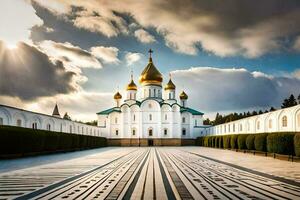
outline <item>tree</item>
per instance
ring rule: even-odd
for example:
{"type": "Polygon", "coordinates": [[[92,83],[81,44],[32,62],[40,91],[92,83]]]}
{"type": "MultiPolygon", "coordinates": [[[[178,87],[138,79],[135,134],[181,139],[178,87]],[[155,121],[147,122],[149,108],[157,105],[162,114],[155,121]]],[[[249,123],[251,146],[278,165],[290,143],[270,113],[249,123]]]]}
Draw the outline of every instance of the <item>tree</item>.
{"type": "Polygon", "coordinates": [[[203,125],[212,125],[210,119],[208,118],[204,120],[203,121],[203,125]]]}
{"type": "Polygon", "coordinates": [[[284,99],[283,103],[282,104],[281,108],[286,108],[291,107],[297,105],[297,103],[296,99],[292,93],[289,98],[284,99]]]}
{"type": "Polygon", "coordinates": [[[300,104],[300,93],[297,98],[298,100],[298,104],[300,104]]]}
{"type": "Polygon", "coordinates": [[[270,111],[275,111],[276,110],[273,106],[272,108],[271,106],[270,111]]]}

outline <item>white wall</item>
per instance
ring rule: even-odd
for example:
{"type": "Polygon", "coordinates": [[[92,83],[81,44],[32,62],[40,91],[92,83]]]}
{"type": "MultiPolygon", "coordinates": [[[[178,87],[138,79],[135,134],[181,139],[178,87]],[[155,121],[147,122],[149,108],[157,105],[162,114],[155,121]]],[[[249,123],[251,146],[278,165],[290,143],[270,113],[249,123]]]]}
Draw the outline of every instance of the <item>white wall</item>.
{"type": "Polygon", "coordinates": [[[44,130],[48,130],[50,124],[50,131],[62,132],[96,136],[102,136],[102,133],[100,127],[87,125],[83,123],[80,123],[55,117],[48,115],[28,111],[24,110],[3,105],[0,105],[0,124],[2,121],[2,125],[17,126],[28,128],[32,128],[34,123],[36,123],[38,129],[44,130]]]}
{"type": "Polygon", "coordinates": [[[219,125],[207,128],[204,131],[205,135],[219,135],[234,134],[247,133],[281,132],[300,132],[300,105],[278,110],[250,117],[219,125]],[[284,118],[286,118],[286,125],[285,122],[284,118]]]}

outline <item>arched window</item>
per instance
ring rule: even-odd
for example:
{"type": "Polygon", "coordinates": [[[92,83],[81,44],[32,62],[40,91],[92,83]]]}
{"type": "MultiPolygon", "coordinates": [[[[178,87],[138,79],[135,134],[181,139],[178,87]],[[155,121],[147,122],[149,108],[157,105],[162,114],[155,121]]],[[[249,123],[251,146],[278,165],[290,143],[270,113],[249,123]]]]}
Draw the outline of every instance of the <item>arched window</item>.
{"type": "Polygon", "coordinates": [[[32,129],[37,129],[37,123],[35,122],[33,123],[32,124],[32,129]]]}
{"type": "Polygon", "coordinates": [[[260,130],[260,121],[257,121],[257,130],[260,130]]]}
{"type": "Polygon", "coordinates": [[[272,119],[269,119],[268,124],[269,129],[272,129],[272,119]]]}
{"type": "Polygon", "coordinates": [[[228,132],[230,132],[230,124],[228,124],[228,132]]]}
{"type": "Polygon", "coordinates": [[[150,128],[148,131],[149,136],[153,136],[153,130],[150,128]]]}
{"type": "Polygon", "coordinates": [[[195,126],[197,126],[197,119],[195,119],[195,126]]]}
{"type": "Polygon", "coordinates": [[[3,125],[3,118],[0,117],[0,125],[3,125]]]}
{"type": "Polygon", "coordinates": [[[84,134],[84,127],[82,127],[82,134],[84,134]]]}
{"type": "Polygon", "coordinates": [[[241,123],[239,129],[241,131],[243,131],[243,128],[241,123]]]}
{"type": "Polygon", "coordinates": [[[186,129],[184,127],[182,130],[182,135],[185,136],[186,134],[186,129]]]}
{"type": "Polygon", "coordinates": [[[152,121],[152,114],[149,114],[149,120],[152,121]]]}
{"type": "Polygon", "coordinates": [[[167,129],[164,129],[164,134],[166,137],[168,130],[167,129]]]}
{"type": "Polygon", "coordinates": [[[149,97],[151,97],[151,90],[149,88],[149,97]]]}
{"type": "Polygon", "coordinates": [[[165,114],[165,120],[167,120],[167,114],[165,114]]]}
{"type": "Polygon", "coordinates": [[[51,131],[51,125],[49,124],[48,123],[46,127],[48,131],[51,131]]]}
{"type": "Polygon", "coordinates": [[[119,132],[117,128],[115,131],[116,136],[118,136],[119,132]]]}
{"type": "Polygon", "coordinates": [[[169,93],[169,99],[171,99],[171,93],[169,93]]]}
{"type": "Polygon", "coordinates": [[[156,89],[154,89],[154,95],[152,96],[156,97],[156,89]]]}
{"type": "Polygon", "coordinates": [[[136,117],[135,118],[135,113],[133,116],[133,121],[135,121],[136,117]]]}
{"type": "Polygon", "coordinates": [[[151,110],[152,107],[152,104],[150,103],[149,102],[148,106],[151,110]]]}
{"type": "Polygon", "coordinates": [[[287,120],[287,116],[283,116],[282,119],[282,127],[287,127],[287,122],[288,124],[287,120]]]}
{"type": "Polygon", "coordinates": [[[132,131],[132,135],[135,136],[136,134],[136,130],[134,128],[132,131]]]}
{"type": "Polygon", "coordinates": [[[226,133],[226,125],[224,125],[224,133],[226,133]]]}
{"type": "Polygon", "coordinates": [[[118,122],[118,118],[116,116],[115,120],[115,124],[119,123],[118,122]]]}
{"type": "Polygon", "coordinates": [[[250,124],[251,123],[247,122],[247,130],[250,131],[250,124]]]}
{"type": "Polygon", "coordinates": [[[235,124],[233,124],[233,132],[235,132],[235,124]]]}
{"type": "Polygon", "coordinates": [[[186,121],[184,116],[182,119],[182,123],[185,123],[186,121]]]}
{"type": "Polygon", "coordinates": [[[72,132],[72,125],[70,125],[69,130],[71,134],[72,132]]]}
{"type": "Polygon", "coordinates": [[[86,127],[86,134],[88,134],[88,127],[86,127]]]}
{"type": "Polygon", "coordinates": [[[22,126],[22,121],[23,120],[19,119],[18,118],[17,123],[16,125],[20,127],[22,126]]]}

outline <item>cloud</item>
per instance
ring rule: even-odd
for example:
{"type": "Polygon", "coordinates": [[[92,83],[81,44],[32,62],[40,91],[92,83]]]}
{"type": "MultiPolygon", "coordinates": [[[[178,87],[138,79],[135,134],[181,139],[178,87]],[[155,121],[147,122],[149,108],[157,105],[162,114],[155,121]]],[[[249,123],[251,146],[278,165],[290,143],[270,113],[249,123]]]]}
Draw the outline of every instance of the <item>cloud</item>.
{"type": "Polygon", "coordinates": [[[68,94],[63,94],[57,95],[50,97],[42,97],[37,99],[33,101],[24,101],[16,97],[0,96],[0,104],[8,105],[32,111],[51,115],[55,104],[58,103],[60,114],[63,115],[66,111],[70,115],[73,120],[89,121],[96,120],[96,113],[103,110],[114,106],[113,103],[113,94],[109,93],[87,92],[79,91],[79,92],[68,94]]]}
{"type": "Polygon", "coordinates": [[[0,41],[0,67],[1,71],[0,76],[0,95],[3,95],[15,97],[26,100],[31,100],[43,96],[48,96],[65,93],[70,93],[76,91],[80,87],[76,81],[76,74],[73,72],[66,71],[64,64],[60,61],[52,62],[48,56],[35,47],[22,42],[19,43],[17,48],[13,50],[7,49],[3,42],[0,41]]]}
{"type": "Polygon", "coordinates": [[[134,34],[135,36],[140,42],[145,43],[151,43],[156,41],[157,40],[153,37],[155,36],[153,36],[143,29],[139,29],[135,31],[134,34]]]}
{"type": "Polygon", "coordinates": [[[107,47],[101,46],[91,47],[91,54],[107,63],[116,63],[120,62],[118,58],[118,55],[119,49],[115,47],[107,47]]]}
{"type": "Polygon", "coordinates": [[[33,9],[32,5],[25,0],[1,0],[0,13],[0,28],[1,26],[0,33],[0,39],[4,41],[9,45],[14,45],[20,41],[25,41],[29,43],[30,39],[31,28],[35,26],[39,26],[43,25],[43,21],[36,15],[36,11],[33,9]]]}
{"type": "Polygon", "coordinates": [[[39,4],[49,9],[53,12],[62,14],[71,18],[75,16],[75,21],[83,21],[80,26],[84,26],[88,30],[101,32],[109,37],[117,35],[122,32],[128,32],[127,28],[127,23],[120,13],[132,17],[134,22],[140,27],[145,28],[153,28],[165,39],[166,45],[176,51],[181,53],[194,55],[198,53],[199,48],[219,56],[237,56],[241,55],[250,58],[255,58],[266,54],[292,48],[285,40],[299,34],[300,30],[300,25],[298,22],[300,18],[300,5],[297,0],[286,1],[282,7],[282,0],[269,0],[261,2],[257,0],[241,3],[240,0],[233,0],[228,3],[223,1],[195,0],[182,1],[178,0],[172,1],[157,0],[133,1],[128,0],[118,1],[99,0],[81,1],[53,0],[51,3],[39,0],[39,4]],[[80,8],[77,12],[72,7],[80,8]]]}
{"type": "Polygon", "coordinates": [[[140,59],[141,61],[142,55],[143,54],[138,53],[128,52],[127,54],[126,52],[125,59],[128,66],[129,66],[139,61],[140,59]]]}
{"type": "Polygon", "coordinates": [[[45,52],[51,57],[56,60],[60,60],[68,65],[85,68],[102,68],[102,65],[96,57],[90,52],[72,44],[68,42],[62,43],[60,43],[48,40],[45,40],[38,44],[41,49],[45,52]]]}
{"type": "Polygon", "coordinates": [[[293,93],[298,96],[300,85],[300,79],[291,76],[289,77],[277,77],[262,73],[263,72],[251,72],[242,68],[234,68],[222,69],[210,67],[196,67],[185,70],[172,71],[173,82],[179,86],[184,83],[184,88],[189,97],[189,105],[201,110],[212,111],[229,110],[227,111],[238,110],[246,110],[257,107],[262,108],[268,108],[271,106],[279,107],[283,99],[293,93]]]}

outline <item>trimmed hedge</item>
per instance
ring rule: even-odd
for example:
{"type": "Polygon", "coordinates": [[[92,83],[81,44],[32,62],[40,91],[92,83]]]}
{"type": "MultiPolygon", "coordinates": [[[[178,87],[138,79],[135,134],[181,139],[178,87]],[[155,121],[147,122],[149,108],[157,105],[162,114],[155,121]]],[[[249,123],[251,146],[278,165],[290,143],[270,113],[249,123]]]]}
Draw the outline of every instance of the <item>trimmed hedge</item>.
{"type": "Polygon", "coordinates": [[[295,134],[294,139],[294,148],[296,156],[300,156],[300,133],[296,133],[298,134],[295,134]]]}
{"type": "Polygon", "coordinates": [[[266,152],[267,150],[267,139],[268,133],[260,133],[262,134],[257,134],[256,133],[254,142],[255,150],[260,151],[266,152]]]}
{"type": "Polygon", "coordinates": [[[270,133],[248,134],[238,134],[218,136],[206,136],[197,138],[198,143],[197,144],[201,146],[218,148],[231,149],[238,149],[242,150],[246,149],[280,154],[300,156],[300,133],[286,132],[279,132],[277,133],[270,133]]]}
{"type": "Polygon", "coordinates": [[[255,135],[253,134],[249,134],[246,139],[246,146],[248,150],[255,150],[254,139],[255,141],[255,135]]]}
{"type": "Polygon", "coordinates": [[[17,154],[21,155],[32,154],[36,154],[49,152],[64,151],[69,151],[100,147],[107,146],[106,138],[65,133],[58,132],[54,132],[42,130],[35,130],[27,128],[16,127],[6,126],[0,126],[0,155],[6,155],[17,154]]]}
{"type": "Polygon", "coordinates": [[[247,149],[246,142],[246,140],[248,136],[247,134],[241,134],[237,136],[239,137],[237,139],[238,149],[242,150],[247,149]]]}
{"type": "Polygon", "coordinates": [[[268,152],[282,154],[294,155],[295,154],[294,149],[294,138],[295,134],[293,133],[270,133],[267,137],[267,148],[268,152]]]}

